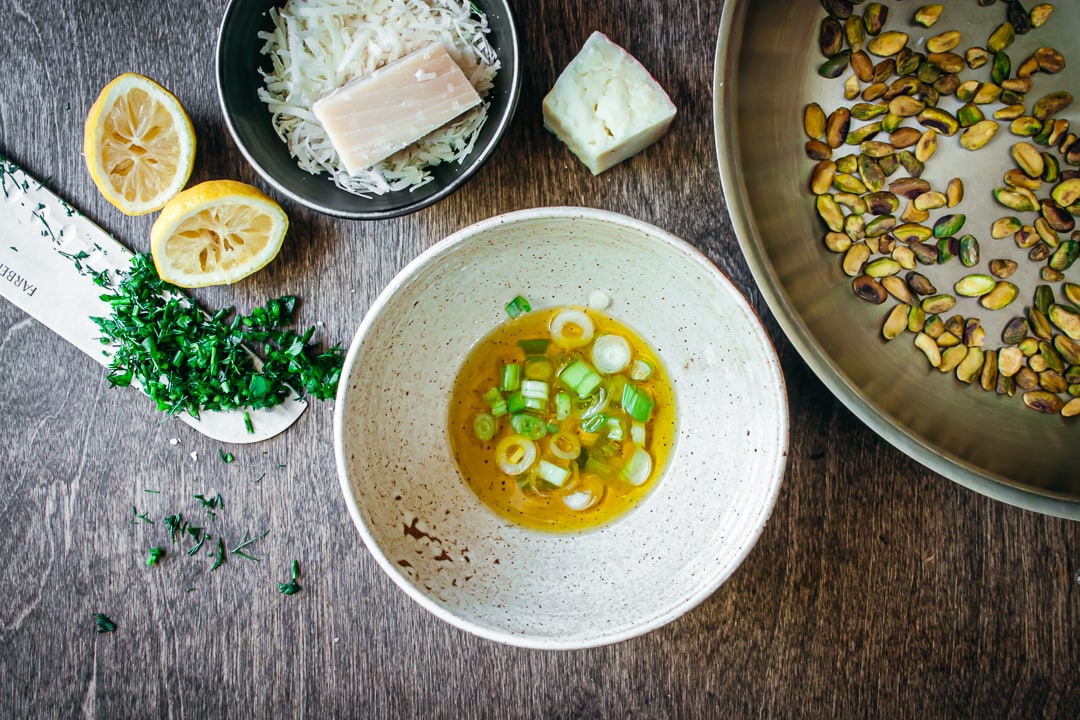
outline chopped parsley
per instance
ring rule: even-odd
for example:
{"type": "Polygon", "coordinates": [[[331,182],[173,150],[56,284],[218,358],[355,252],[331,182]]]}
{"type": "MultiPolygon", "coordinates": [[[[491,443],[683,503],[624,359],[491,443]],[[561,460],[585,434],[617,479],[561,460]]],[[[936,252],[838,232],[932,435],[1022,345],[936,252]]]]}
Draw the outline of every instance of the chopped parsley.
{"type": "Polygon", "coordinates": [[[130,521],[132,525],[137,524],[137,520],[141,521],[146,524],[153,524],[153,520],[149,518],[146,512],[140,513],[138,512],[136,507],[133,505],[131,509],[134,517],[135,518],[130,521]]]}
{"type": "Polygon", "coordinates": [[[149,549],[148,556],[146,560],[146,566],[153,566],[157,564],[161,557],[165,556],[165,550],[160,547],[153,547],[149,549]]]}
{"type": "Polygon", "coordinates": [[[170,541],[176,543],[176,534],[180,534],[182,538],[187,529],[187,523],[184,521],[182,513],[166,516],[163,520],[169,532],[170,541]]]}
{"type": "Polygon", "coordinates": [[[219,456],[224,463],[228,464],[232,463],[235,459],[234,453],[224,451],[223,449],[219,448],[218,450],[219,456]]]}
{"type": "Polygon", "coordinates": [[[102,613],[97,613],[95,617],[96,623],[96,628],[98,633],[109,633],[115,631],[117,627],[116,623],[102,613]]]}
{"type": "Polygon", "coordinates": [[[292,321],[299,300],[293,295],[273,299],[246,315],[234,315],[231,307],[209,315],[176,287],[159,279],[149,254],[139,254],[112,293],[101,296],[112,308],[109,316],[92,318],[102,331],[102,343],[116,345],[109,366],[111,384],[125,387],[137,382],[157,404],[159,410],[172,414],[187,411],[197,417],[200,410],[230,410],[273,407],[285,401],[296,391],[324,400],[334,397],[342,370],[343,352],[339,345],[321,351],[312,341],[315,325],[300,335],[287,327],[292,321]],[[245,345],[262,354],[262,369],[245,345]]]}
{"type": "Polygon", "coordinates": [[[285,595],[293,595],[300,591],[301,587],[298,582],[300,575],[300,569],[298,561],[294,559],[292,563],[292,574],[290,582],[286,583],[278,583],[279,592],[285,595]]]}
{"type": "Polygon", "coordinates": [[[259,558],[254,557],[244,552],[244,549],[266,536],[269,532],[268,529],[261,534],[249,539],[246,530],[241,541],[231,552],[247,559],[259,562],[259,558]]]}
{"type": "Polygon", "coordinates": [[[224,539],[219,536],[217,542],[217,548],[215,557],[215,561],[211,567],[211,571],[215,571],[226,562],[224,539]]]}
{"type": "Polygon", "coordinates": [[[212,522],[216,521],[216,511],[220,510],[224,510],[224,503],[220,493],[211,498],[207,498],[201,494],[197,494],[193,496],[200,501],[203,508],[205,508],[212,522]]]}

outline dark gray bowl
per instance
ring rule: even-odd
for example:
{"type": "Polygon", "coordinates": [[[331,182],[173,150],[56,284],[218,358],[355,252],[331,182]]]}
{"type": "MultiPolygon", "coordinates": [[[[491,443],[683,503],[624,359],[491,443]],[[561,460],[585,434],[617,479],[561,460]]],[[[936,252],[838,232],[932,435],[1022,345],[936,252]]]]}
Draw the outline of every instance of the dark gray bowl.
{"type": "Polygon", "coordinates": [[[284,0],[229,0],[219,31],[216,58],[216,74],[219,99],[229,130],[244,156],[266,181],[291,199],[320,212],[344,218],[369,220],[384,219],[411,213],[433,204],[451,194],[479,169],[492,153],[513,117],[520,90],[519,44],[512,14],[505,0],[477,0],[476,5],[487,14],[490,30],[489,40],[500,58],[501,66],[487,99],[491,102],[488,118],[472,151],[463,163],[443,163],[433,169],[434,180],[419,189],[390,192],[384,195],[365,198],[340,190],[326,175],[315,176],[301,170],[273,129],[270,113],[256,92],[263,83],[258,67],[269,67],[269,59],[259,52],[264,42],[258,38],[259,31],[273,29],[267,10],[283,4],[284,0]]]}

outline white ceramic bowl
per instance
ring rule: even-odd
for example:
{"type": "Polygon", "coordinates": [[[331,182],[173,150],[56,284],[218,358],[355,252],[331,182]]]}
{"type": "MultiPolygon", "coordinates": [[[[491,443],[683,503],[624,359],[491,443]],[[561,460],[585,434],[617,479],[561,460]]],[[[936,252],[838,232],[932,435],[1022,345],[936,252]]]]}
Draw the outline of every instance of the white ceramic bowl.
{"type": "Polygon", "coordinates": [[[632,637],[665,624],[711,595],[749,553],[773,506],[786,463],[788,421],[784,381],[773,348],[752,308],[727,278],[692,246],[658,228],[614,213],[580,208],[541,208],[495,217],[457,232],[426,251],[402,271],[371,306],[349,350],[336,404],[335,443],[338,469],[347,506],[369,550],[392,579],[416,601],[442,619],[483,637],[520,646],[561,649],[595,646],[632,637]],[[629,513],[604,527],[574,535],[544,533],[512,525],[489,510],[463,481],[452,456],[446,427],[450,390],[458,367],[473,345],[506,317],[503,305],[517,293],[529,298],[534,308],[585,303],[592,290],[604,291],[613,301],[607,312],[639,332],[659,352],[675,384],[679,428],[677,442],[653,491],[629,513]]]}

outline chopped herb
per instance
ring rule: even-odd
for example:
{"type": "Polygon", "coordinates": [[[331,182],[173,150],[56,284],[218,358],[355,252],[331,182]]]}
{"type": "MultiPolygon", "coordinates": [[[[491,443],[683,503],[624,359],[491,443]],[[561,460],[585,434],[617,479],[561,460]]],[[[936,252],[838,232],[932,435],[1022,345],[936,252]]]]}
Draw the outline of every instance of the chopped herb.
{"type": "Polygon", "coordinates": [[[257,484],[265,478],[266,472],[262,472],[253,482],[253,484],[257,484]]]}
{"type": "MultiPolygon", "coordinates": [[[[201,534],[194,536],[197,541],[186,553],[190,556],[195,556],[201,548],[207,539],[211,539],[210,534],[201,534]]],[[[200,530],[199,528],[195,528],[196,530],[200,530]]]]}
{"type": "Polygon", "coordinates": [[[165,555],[165,550],[160,547],[150,547],[146,563],[147,566],[152,566],[157,564],[160,558],[165,555]]]}
{"type": "Polygon", "coordinates": [[[218,537],[215,561],[211,567],[211,571],[215,571],[226,562],[225,547],[224,540],[220,537],[218,537]]]}
{"type": "Polygon", "coordinates": [[[160,494],[160,491],[155,489],[145,489],[144,492],[154,494],[160,494]]]}
{"type": "Polygon", "coordinates": [[[96,623],[96,628],[98,633],[105,633],[114,632],[117,627],[116,623],[102,613],[97,613],[95,617],[96,623]]]}
{"type": "Polygon", "coordinates": [[[221,459],[224,463],[229,464],[234,461],[235,457],[232,452],[225,452],[223,449],[219,448],[218,452],[221,459]]]}
{"type": "Polygon", "coordinates": [[[197,494],[193,496],[200,500],[201,504],[206,510],[212,521],[216,521],[216,510],[224,510],[224,505],[223,500],[220,494],[208,499],[203,494],[197,494]]]}
{"type": "Polygon", "coordinates": [[[12,251],[17,252],[18,252],[18,248],[15,246],[9,246],[12,251]]]}
{"type": "Polygon", "coordinates": [[[131,519],[130,523],[134,525],[137,524],[136,520],[140,520],[146,524],[153,524],[153,520],[149,518],[146,512],[140,513],[138,512],[136,507],[133,504],[132,508],[132,513],[135,519],[131,519]]]}
{"type": "Polygon", "coordinates": [[[286,595],[292,595],[300,591],[301,587],[298,582],[300,575],[299,561],[294,559],[292,563],[292,574],[290,582],[286,583],[278,583],[279,592],[286,595]]]}
{"type": "Polygon", "coordinates": [[[251,560],[258,562],[260,560],[242,551],[247,547],[266,536],[270,532],[267,530],[261,534],[249,539],[246,530],[241,541],[231,552],[251,560]]]}
{"type": "Polygon", "coordinates": [[[187,524],[183,519],[182,513],[178,513],[164,518],[163,521],[168,529],[171,542],[176,542],[176,534],[179,533],[182,535],[186,530],[187,524]]]}
{"type": "Polygon", "coordinates": [[[508,314],[511,318],[515,318],[524,313],[531,312],[531,306],[527,299],[519,295],[506,304],[505,309],[508,314]]]}
{"type": "Polygon", "coordinates": [[[245,411],[244,416],[245,427],[248,434],[254,434],[254,430],[251,418],[249,412],[245,411]]]}
{"type": "Polygon", "coordinates": [[[126,386],[136,383],[156,402],[159,410],[173,414],[186,410],[196,417],[201,410],[257,409],[279,405],[298,391],[326,400],[335,396],[343,361],[343,352],[339,345],[322,351],[311,342],[315,325],[301,335],[286,327],[292,321],[298,301],[293,295],[274,299],[245,316],[233,316],[232,308],[208,315],[178,289],[158,278],[150,255],[139,254],[113,293],[101,296],[112,307],[109,316],[92,318],[102,331],[102,343],[116,346],[111,358],[109,379],[113,385],[126,386]],[[256,361],[243,345],[258,349],[264,355],[262,369],[256,369],[256,361]]]}

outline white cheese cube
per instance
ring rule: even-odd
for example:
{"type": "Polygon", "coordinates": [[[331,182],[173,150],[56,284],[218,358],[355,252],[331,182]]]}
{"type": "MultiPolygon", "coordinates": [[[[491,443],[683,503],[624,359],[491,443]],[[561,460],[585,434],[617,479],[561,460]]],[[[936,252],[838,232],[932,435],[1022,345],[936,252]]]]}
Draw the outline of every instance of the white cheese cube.
{"type": "Polygon", "coordinates": [[[594,31],[579,53],[564,70],[543,102],[544,126],[554,134],[596,175],[601,173],[652,144],[666,133],[676,113],[676,108],[664,90],[636,59],[602,33],[594,31]]]}
{"type": "Polygon", "coordinates": [[[348,172],[354,174],[377,163],[420,139],[481,102],[481,98],[441,43],[433,43],[346,84],[314,103],[313,110],[348,172]]]}

